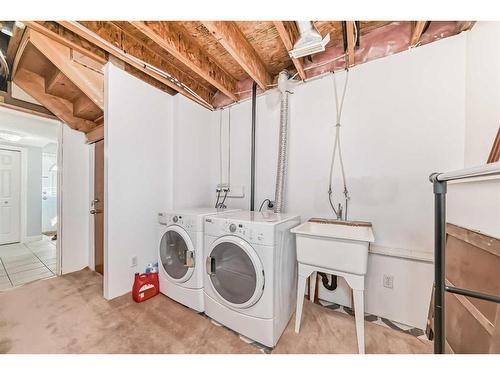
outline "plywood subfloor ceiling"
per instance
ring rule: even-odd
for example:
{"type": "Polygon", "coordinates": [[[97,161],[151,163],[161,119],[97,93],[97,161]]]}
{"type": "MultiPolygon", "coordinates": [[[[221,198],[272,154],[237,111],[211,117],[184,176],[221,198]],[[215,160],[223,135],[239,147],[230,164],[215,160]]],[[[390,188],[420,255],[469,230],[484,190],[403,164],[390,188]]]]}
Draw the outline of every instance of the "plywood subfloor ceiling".
{"type": "MultiPolygon", "coordinates": [[[[32,30],[101,65],[113,58],[128,72],[170,94],[180,93],[209,109],[219,108],[250,96],[252,82],[257,82],[259,90],[263,92],[275,86],[278,73],[286,68],[297,80],[306,80],[325,73],[357,65],[454,35],[469,29],[474,25],[474,21],[448,21],[444,22],[412,21],[399,22],[389,21],[313,21],[314,26],[322,36],[331,35],[325,51],[303,58],[293,59],[288,55],[299,35],[296,23],[292,21],[64,21],[57,22],[42,21],[26,21],[25,25],[32,30]]],[[[76,99],[79,95],[70,84],[64,83],[69,92],[62,96],[78,108],[86,104],[81,129],[94,128],[87,121],[97,122],[100,104],[87,95],[96,106],[94,107],[83,99],[76,99]]],[[[43,75],[46,82],[50,80],[45,74],[55,74],[51,68],[36,68],[25,57],[24,70],[43,75]]],[[[28,59],[40,58],[32,50],[28,59]]],[[[62,86],[56,82],[54,89],[62,86]]],[[[73,116],[78,115],[73,107],[73,116]]],[[[46,64],[41,58],[39,64],[46,64]]]]}

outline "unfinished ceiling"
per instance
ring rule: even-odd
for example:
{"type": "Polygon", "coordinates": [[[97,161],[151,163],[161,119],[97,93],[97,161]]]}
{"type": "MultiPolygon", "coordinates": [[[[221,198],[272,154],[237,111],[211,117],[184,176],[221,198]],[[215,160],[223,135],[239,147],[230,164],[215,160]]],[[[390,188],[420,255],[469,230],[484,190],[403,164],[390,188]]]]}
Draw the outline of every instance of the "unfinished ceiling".
{"type": "MultiPolygon", "coordinates": [[[[252,82],[256,82],[261,92],[275,86],[277,74],[285,68],[297,79],[306,80],[325,73],[357,65],[454,35],[472,27],[473,21],[406,21],[402,22],[386,21],[314,21],[313,25],[323,38],[328,34],[330,38],[323,52],[300,58],[291,58],[289,54],[300,35],[296,23],[292,21],[90,21],[69,22],[29,21],[24,23],[27,27],[65,46],[100,65],[111,59],[121,64],[126,71],[170,94],[180,93],[209,109],[218,108],[250,96],[252,82]]],[[[23,58],[24,70],[39,74],[54,74],[41,55],[28,49],[29,59],[23,58]]],[[[86,109],[82,115],[84,120],[95,122],[103,112],[98,102],[79,99],[86,109]]],[[[62,86],[55,84],[54,91],[64,87],[68,92],[53,92],[79,107],[75,99],[83,87],[73,87],[70,82],[61,82],[62,86]]],[[[87,130],[93,124],[83,123],[87,130]]]]}

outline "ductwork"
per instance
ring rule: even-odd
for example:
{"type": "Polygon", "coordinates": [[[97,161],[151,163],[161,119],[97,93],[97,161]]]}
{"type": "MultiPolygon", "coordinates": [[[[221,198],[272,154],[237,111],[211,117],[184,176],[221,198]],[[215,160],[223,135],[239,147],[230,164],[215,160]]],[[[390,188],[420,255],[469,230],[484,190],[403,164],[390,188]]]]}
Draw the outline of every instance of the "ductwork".
{"type": "Polygon", "coordinates": [[[300,33],[299,39],[295,42],[294,47],[289,53],[290,57],[294,58],[298,58],[316,53],[325,51],[326,46],[330,40],[330,36],[328,33],[323,39],[320,33],[316,29],[311,21],[297,21],[296,23],[300,33]]]}
{"type": "Polygon", "coordinates": [[[278,154],[278,162],[276,179],[275,202],[274,213],[281,213],[284,207],[284,193],[286,172],[287,156],[288,125],[288,99],[287,82],[289,77],[288,72],[285,70],[280,73],[278,79],[278,88],[281,94],[280,115],[279,145],[278,154]]]}

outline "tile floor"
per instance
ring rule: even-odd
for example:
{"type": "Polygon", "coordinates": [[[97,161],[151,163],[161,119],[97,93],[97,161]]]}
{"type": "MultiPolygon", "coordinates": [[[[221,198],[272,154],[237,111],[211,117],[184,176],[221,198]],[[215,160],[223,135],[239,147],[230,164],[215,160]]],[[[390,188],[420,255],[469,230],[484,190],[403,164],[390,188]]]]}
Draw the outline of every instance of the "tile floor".
{"type": "Polygon", "coordinates": [[[56,241],[51,241],[50,237],[43,236],[42,240],[22,244],[20,243],[5,245],[0,246],[0,291],[7,290],[27,283],[36,280],[55,276],[56,270],[56,241]]]}

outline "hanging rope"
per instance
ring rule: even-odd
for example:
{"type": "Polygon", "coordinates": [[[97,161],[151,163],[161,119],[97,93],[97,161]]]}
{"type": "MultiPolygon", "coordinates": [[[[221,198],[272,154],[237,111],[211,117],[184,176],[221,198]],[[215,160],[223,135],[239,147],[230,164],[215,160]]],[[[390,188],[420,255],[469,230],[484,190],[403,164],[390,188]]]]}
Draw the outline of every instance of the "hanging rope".
{"type": "Polygon", "coordinates": [[[349,193],[347,188],[345,172],[341,149],[340,135],[341,117],[348,81],[349,70],[346,68],[346,76],[343,90],[341,98],[339,103],[336,76],[333,72],[333,77],[336,111],[336,126],[334,143],[331,161],[328,193],[330,205],[338,220],[347,220],[347,210],[348,202],[350,199],[349,193]],[[333,181],[332,183],[335,159],[337,151],[338,148],[339,159],[344,190],[345,204],[344,211],[341,204],[339,203],[336,209],[333,200],[333,181]]]}

